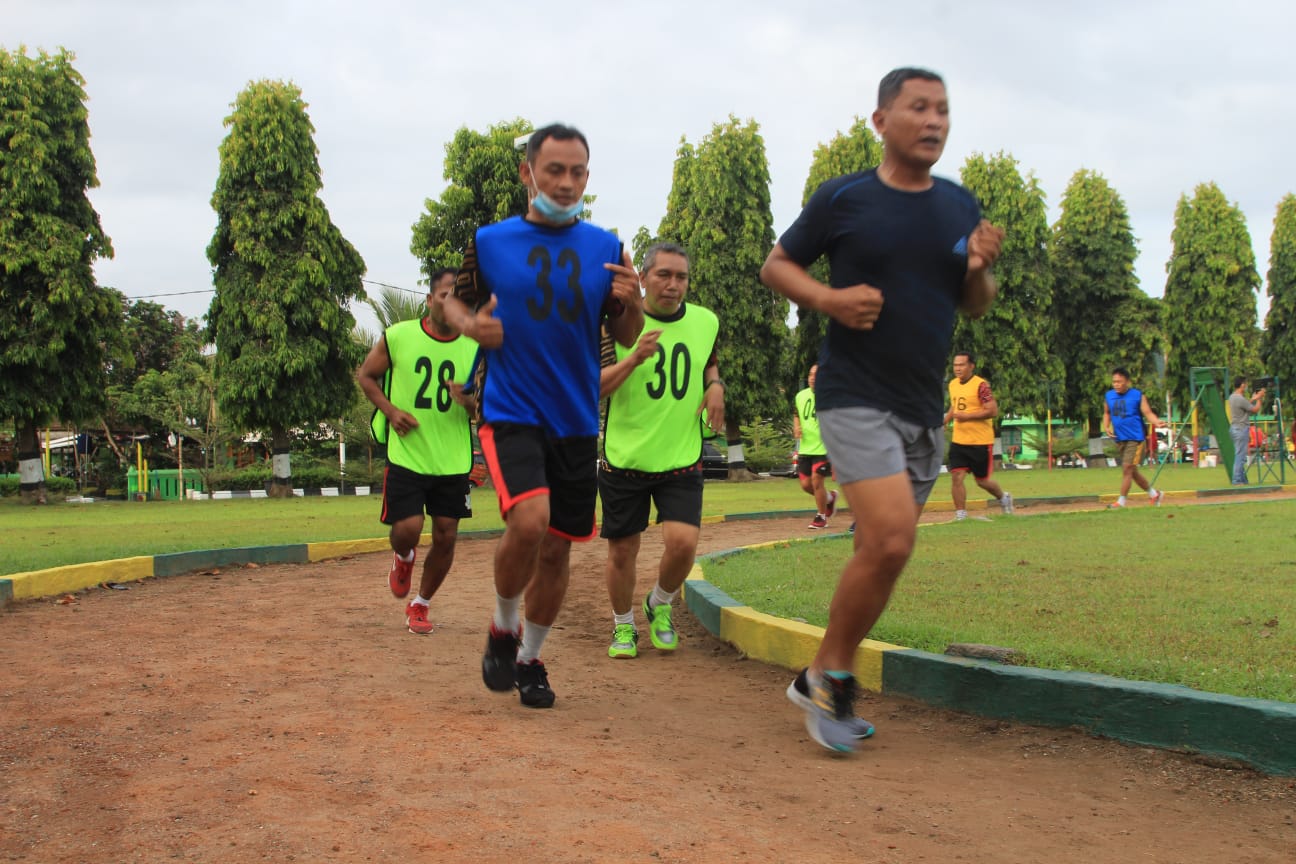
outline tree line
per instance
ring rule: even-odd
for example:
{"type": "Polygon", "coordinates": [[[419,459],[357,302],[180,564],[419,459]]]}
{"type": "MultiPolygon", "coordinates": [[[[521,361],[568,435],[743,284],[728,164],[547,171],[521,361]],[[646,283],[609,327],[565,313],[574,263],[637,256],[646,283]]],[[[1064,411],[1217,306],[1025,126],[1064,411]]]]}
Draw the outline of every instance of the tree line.
{"type": "MultiPolygon", "coordinates": [[[[86,192],[98,184],[89,135],[84,83],[70,54],[0,50],[0,416],[14,422],[23,488],[40,497],[37,429],[52,422],[149,428],[200,441],[256,431],[272,444],[275,493],[290,494],[293,437],[363,411],[353,372],[374,336],[358,332],[349,304],[364,298],[364,259],[333,223],[320,196],[322,180],[313,127],[300,88],[282,81],[251,81],[232,103],[212,200],[218,225],[207,250],[215,290],[204,327],[95,282],[93,263],[114,253],[86,192]]],[[[1255,300],[1261,284],[1244,215],[1213,182],[1179,198],[1163,298],[1149,297],[1133,272],[1137,247],[1124,201],[1099,172],[1078,170],[1063,193],[1058,221],[1048,225],[1044,191],[1009,153],[973,154],[960,168],[960,181],[978,197],[986,217],[1007,231],[997,268],[1000,298],[984,319],[958,322],[953,345],[974,352],[1005,413],[1041,416],[1047,408],[1096,428],[1111,368],[1124,365],[1156,404],[1189,405],[1188,368],[1221,365],[1240,375],[1269,374],[1296,383],[1296,195],[1283,197],[1275,216],[1267,281],[1270,305],[1265,329],[1258,327],[1255,300]]],[[[826,324],[817,313],[798,309],[791,328],[788,303],[759,284],[758,269],[775,241],[764,143],[758,123],[729,116],[697,142],[680,139],[663,216],[654,231],[642,225],[629,242],[637,260],[653,241],[676,241],[691,252],[691,299],[716,311],[721,319],[720,361],[727,383],[727,438],[740,446],[744,424],[789,417],[792,396],[817,354],[826,324]]],[[[526,190],[518,180],[516,139],[533,131],[531,122],[519,117],[479,131],[462,127],[445,146],[444,191],[428,200],[412,227],[410,247],[425,275],[459,262],[475,227],[526,212],[526,190]]],[[[803,200],[825,179],[877,166],[883,146],[861,119],[812,153],[803,200]]],[[[374,304],[384,325],[420,309],[389,295],[374,304]]],[[[820,261],[811,272],[827,282],[826,266],[820,261]]]]}

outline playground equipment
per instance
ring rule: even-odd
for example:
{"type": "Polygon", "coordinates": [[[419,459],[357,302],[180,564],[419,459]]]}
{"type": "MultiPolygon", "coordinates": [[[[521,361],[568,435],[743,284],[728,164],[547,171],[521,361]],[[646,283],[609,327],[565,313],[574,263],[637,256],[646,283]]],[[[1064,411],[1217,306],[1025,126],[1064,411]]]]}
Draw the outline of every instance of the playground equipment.
{"type": "MultiPolygon", "coordinates": [[[[1229,429],[1230,424],[1224,398],[1230,390],[1227,367],[1191,367],[1190,372],[1190,390],[1193,401],[1189,412],[1195,417],[1198,408],[1206,415],[1208,425],[1218,444],[1219,454],[1219,465],[1231,477],[1236,455],[1229,429]]],[[[1279,378],[1273,377],[1254,380],[1273,394],[1274,408],[1277,425],[1272,447],[1268,446],[1269,442],[1256,454],[1258,458],[1248,466],[1248,473],[1256,465],[1256,481],[1262,483],[1268,480],[1285,483],[1285,468],[1289,458],[1284,437],[1284,425],[1279,378]]],[[[1197,431],[1194,421],[1194,436],[1197,431]]]]}

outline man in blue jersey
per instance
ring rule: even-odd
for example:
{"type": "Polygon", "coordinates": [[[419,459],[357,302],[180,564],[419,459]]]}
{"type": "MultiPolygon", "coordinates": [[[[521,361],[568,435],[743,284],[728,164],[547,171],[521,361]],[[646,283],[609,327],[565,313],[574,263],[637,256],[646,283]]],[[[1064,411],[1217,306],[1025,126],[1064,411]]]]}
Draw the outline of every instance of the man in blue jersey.
{"type": "Polygon", "coordinates": [[[1121,366],[1112,370],[1112,388],[1105,394],[1102,427],[1107,435],[1115,440],[1122,471],[1122,477],[1119,498],[1109,507],[1115,509],[1124,508],[1127,504],[1127,495],[1132,482],[1146,491],[1152,504],[1159,507],[1165,494],[1153,488],[1138,468],[1147,448],[1147,430],[1144,424],[1144,418],[1155,427],[1165,425],[1152,410],[1146,397],[1139,389],[1131,387],[1129,372],[1121,366]]]}
{"type": "Polygon", "coordinates": [[[517,687],[522,705],[547,709],[555,699],[539,652],[566,596],[571,541],[587,541],[594,536],[600,369],[600,332],[604,322],[618,344],[633,346],[644,324],[638,276],[616,235],[580,221],[588,175],[589,148],[584,135],[569,126],[550,125],[533,133],[518,172],[531,197],[526,215],[479,228],[465,256],[454,296],[446,300],[447,320],[482,346],[486,373],[480,396],[483,425],[478,432],[507,526],[496,550],[494,572],[497,600],[481,668],[486,687],[503,693],[517,687]],[[525,628],[519,613],[525,595],[525,628]]]}
{"type": "Polygon", "coordinates": [[[827,631],[814,661],[788,688],[788,697],[806,711],[806,727],[816,741],[832,751],[851,751],[873,728],[854,714],[856,685],[852,670],[855,651],[881,614],[913,549],[919,515],[939,472],[943,454],[943,380],[956,311],[975,318],[987,312],[998,290],[989,270],[1001,251],[1003,232],[981,218],[979,204],[966,189],[930,173],[943,151],[949,129],[949,103],[942,78],[927,70],[902,67],[882,78],[872,119],[884,143],[884,157],[877,169],[832,179],[820,186],[771,252],[760,274],[764,283],[802,307],[818,310],[830,319],[820,357],[815,392],[821,433],[841,488],[858,522],[853,555],[843,570],[830,607],[827,631]],[[831,277],[828,286],[811,277],[807,268],[822,255],[828,255],[831,277]]]}

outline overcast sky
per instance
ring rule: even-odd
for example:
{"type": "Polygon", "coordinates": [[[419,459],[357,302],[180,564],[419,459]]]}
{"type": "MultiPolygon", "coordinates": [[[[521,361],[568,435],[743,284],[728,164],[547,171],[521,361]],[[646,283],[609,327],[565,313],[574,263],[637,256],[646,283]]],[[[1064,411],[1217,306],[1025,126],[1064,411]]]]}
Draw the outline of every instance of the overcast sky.
{"type": "MultiPolygon", "coordinates": [[[[210,204],[230,102],[251,79],[292,79],[308,101],[331,218],[366,259],[368,279],[416,290],[419,264],[409,252],[410,230],[426,199],[441,194],[444,146],[461,125],[476,129],[520,116],[538,125],[558,120],[578,125],[590,138],[594,221],[629,238],[641,224],[655,230],[664,210],[680,135],[695,142],[730,114],[758,121],[767,147],[776,235],[795,219],[814,147],[873,111],[879,77],[897,65],[923,65],[945,75],[951,100],[952,134],[937,173],[955,177],[968,154],[1008,151],[1040,179],[1053,223],[1069,177],[1081,167],[1098,171],[1124,196],[1139,245],[1137,272],[1145,292],[1162,295],[1176,201],[1200,183],[1214,180],[1246,216],[1263,279],[1276,204],[1296,187],[1296,64],[1291,59],[1296,7],[1290,0],[1022,2],[705,2],[393,2],[279,2],[275,0],[0,0],[0,46],[73,50],[89,96],[89,119],[101,186],[91,194],[117,256],[96,266],[98,280],[134,297],[195,292],[156,300],[191,317],[206,312],[212,273],[204,253],[216,223],[210,204]]],[[[373,326],[373,315],[357,307],[360,323],[373,326]]]]}

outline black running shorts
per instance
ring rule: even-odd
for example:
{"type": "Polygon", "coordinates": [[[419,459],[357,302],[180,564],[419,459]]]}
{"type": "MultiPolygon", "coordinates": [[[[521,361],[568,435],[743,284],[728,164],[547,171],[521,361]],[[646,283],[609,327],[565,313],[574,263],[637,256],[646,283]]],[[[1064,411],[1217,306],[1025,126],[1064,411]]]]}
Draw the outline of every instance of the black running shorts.
{"type": "Polygon", "coordinates": [[[499,500],[501,514],[506,516],[519,501],[539,495],[548,495],[550,508],[549,532],[570,540],[583,541],[592,539],[595,533],[595,516],[597,493],[597,437],[551,438],[542,427],[511,423],[484,424],[479,431],[482,448],[499,500]]]}
{"type": "Polygon", "coordinates": [[[604,462],[598,471],[598,485],[603,517],[600,536],[607,539],[619,539],[643,532],[649,524],[650,504],[657,505],[657,523],[668,521],[685,523],[697,527],[701,524],[703,489],[703,476],[699,465],[672,472],[650,473],[613,468],[604,462]]]}
{"type": "Polygon", "coordinates": [[[960,470],[970,471],[975,478],[984,479],[989,476],[992,470],[992,444],[976,445],[960,444],[952,441],[949,448],[949,456],[948,469],[951,473],[960,470]]]}
{"type": "Polygon", "coordinates": [[[393,525],[410,517],[423,515],[425,510],[429,516],[459,519],[471,517],[470,485],[468,475],[437,476],[421,474],[390,463],[384,473],[383,507],[381,520],[384,524],[393,525]]]}

